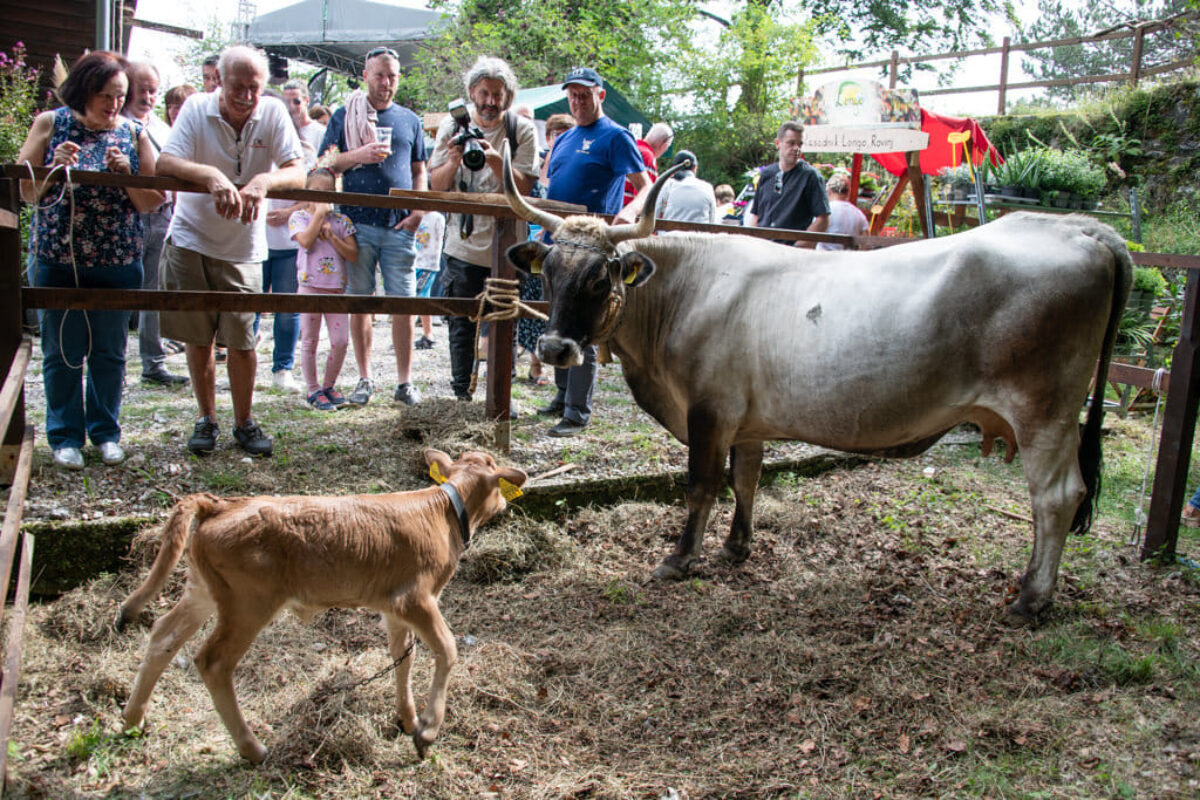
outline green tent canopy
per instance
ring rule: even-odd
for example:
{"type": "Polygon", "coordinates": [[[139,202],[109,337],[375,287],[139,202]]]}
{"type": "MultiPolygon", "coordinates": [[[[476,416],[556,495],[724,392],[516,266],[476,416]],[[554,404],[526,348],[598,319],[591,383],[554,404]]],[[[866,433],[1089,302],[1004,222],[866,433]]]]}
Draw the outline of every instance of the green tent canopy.
{"type": "MultiPolygon", "coordinates": [[[[570,114],[566,94],[559,84],[522,89],[517,93],[514,104],[528,104],[533,108],[535,119],[544,120],[554,114],[570,114]]],[[[641,123],[643,135],[650,128],[651,122],[617,90],[606,81],[604,87],[606,94],[603,104],[604,114],[625,128],[634,123],[641,123]]]]}

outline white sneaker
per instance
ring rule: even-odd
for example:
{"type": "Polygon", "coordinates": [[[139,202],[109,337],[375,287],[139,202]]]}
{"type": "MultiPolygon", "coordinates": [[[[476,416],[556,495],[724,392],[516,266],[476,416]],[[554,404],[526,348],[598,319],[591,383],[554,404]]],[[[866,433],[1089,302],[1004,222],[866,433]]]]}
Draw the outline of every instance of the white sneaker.
{"type": "Polygon", "coordinates": [[[75,447],[60,447],[53,450],[53,459],[56,464],[67,469],[76,470],[82,470],[84,467],[84,460],[80,449],[75,447]]]}
{"type": "Polygon", "coordinates": [[[274,388],[282,391],[291,392],[298,391],[299,388],[294,379],[290,370],[281,370],[273,373],[272,383],[274,388]]]}
{"type": "Polygon", "coordinates": [[[108,441],[97,446],[103,463],[110,466],[119,464],[126,459],[126,453],[117,442],[108,441]]]}

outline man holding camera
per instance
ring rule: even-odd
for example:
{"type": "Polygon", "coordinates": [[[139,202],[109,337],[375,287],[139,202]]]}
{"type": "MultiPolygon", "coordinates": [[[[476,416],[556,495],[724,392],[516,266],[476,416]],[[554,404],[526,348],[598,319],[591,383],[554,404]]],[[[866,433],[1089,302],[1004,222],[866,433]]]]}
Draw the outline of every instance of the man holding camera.
{"type": "MultiPolygon", "coordinates": [[[[472,105],[468,108],[460,101],[451,102],[451,113],[439,127],[429,165],[431,190],[485,193],[502,192],[502,150],[505,139],[509,140],[515,181],[520,192],[528,196],[538,175],[536,128],[531,121],[508,110],[517,92],[517,81],[511,67],[501,59],[482,55],[464,76],[464,84],[472,105]]],[[[487,216],[451,214],[447,222],[442,267],[443,297],[475,297],[482,291],[491,271],[493,219],[487,216]]],[[[451,317],[448,336],[451,360],[451,385],[457,399],[470,401],[470,382],[475,360],[476,323],[465,317],[451,317]]]]}

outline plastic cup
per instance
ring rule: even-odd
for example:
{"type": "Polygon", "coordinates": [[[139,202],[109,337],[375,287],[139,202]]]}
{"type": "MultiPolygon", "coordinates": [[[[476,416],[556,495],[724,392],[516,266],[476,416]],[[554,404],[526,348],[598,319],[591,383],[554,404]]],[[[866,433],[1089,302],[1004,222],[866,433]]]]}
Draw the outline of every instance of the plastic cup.
{"type": "Polygon", "coordinates": [[[387,145],[390,153],[392,138],[392,128],[387,126],[376,126],[376,141],[387,145]]]}

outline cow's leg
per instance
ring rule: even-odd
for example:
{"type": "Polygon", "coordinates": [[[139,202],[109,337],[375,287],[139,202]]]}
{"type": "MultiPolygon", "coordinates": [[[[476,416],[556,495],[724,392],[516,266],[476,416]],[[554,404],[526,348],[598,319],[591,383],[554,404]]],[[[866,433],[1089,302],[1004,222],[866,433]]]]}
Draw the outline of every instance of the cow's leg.
{"type": "Polygon", "coordinates": [[[242,756],[253,763],[258,763],[266,759],[267,751],[247,726],[239,708],[233,684],[233,675],[235,668],[262,628],[272,619],[281,604],[258,597],[238,597],[236,604],[218,601],[218,620],[213,631],[194,658],[194,662],[211,695],[216,709],[242,756]]]}
{"type": "Polygon", "coordinates": [[[414,659],[411,650],[414,640],[409,627],[393,613],[385,613],[384,617],[386,621],[389,640],[389,656],[394,661],[405,654],[406,650],[411,651],[395,667],[396,709],[398,723],[405,734],[412,735],[417,731],[417,717],[411,690],[411,668],[414,659]]]}
{"type": "Polygon", "coordinates": [[[1020,452],[1030,491],[1034,523],[1034,547],[1027,569],[1022,579],[1020,595],[1010,611],[1019,617],[1032,618],[1049,604],[1056,582],[1059,565],[1069,528],[1077,508],[1086,493],[1078,462],[1078,438],[1076,424],[1074,420],[1058,436],[1040,435],[1033,445],[1020,444],[1020,452]]]}
{"type": "Polygon", "coordinates": [[[405,609],[403,616],[405,622],[430,649],[435,659],[435,667],[424,709],[413,734],[413,741],[419,757],[423,759],[430,744],[436,739],[443,721],[450,672],[457,660],[457,648],[452,634],[439,611],[436,597],[428,595],[405,609]]]}
{"type": "Polygon", "coordinates": [[[726,455],[730,447],[732,435],[720,422],[718,415],[701,408],[692,408],[688,414],[688,457],[689,467],[687,496],[688,514],[684,529],[672,553],[654,570],[653,575],[661,579],[679,579],[684,577],[697,559],[702,549],[703,538],[713,503],[723,481],[726,455]]]}
{"type": "Polygon", "coordinates": [[[207,591],[202,585],[189,581],[186,585],[180,601],[166,614],[154,623],[144,658],[137,675],[124,711],[123,717],[126,728],[137,728],[142,724],[151,693],[161,675],[183,645],[188,641],[215,610],[215,605],[207,591]]]}
{"type": "Polygon", "coordinates": [[[750,556],[750,544],[753,533],[753,506],[760,478],[763,453],[763,442],[753,442],[735,445],[730,450],[730,481],[736,501],[731,529],[723,548],[722,557],[735,563],[742,563],[750,556]]]}

